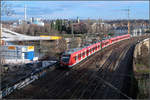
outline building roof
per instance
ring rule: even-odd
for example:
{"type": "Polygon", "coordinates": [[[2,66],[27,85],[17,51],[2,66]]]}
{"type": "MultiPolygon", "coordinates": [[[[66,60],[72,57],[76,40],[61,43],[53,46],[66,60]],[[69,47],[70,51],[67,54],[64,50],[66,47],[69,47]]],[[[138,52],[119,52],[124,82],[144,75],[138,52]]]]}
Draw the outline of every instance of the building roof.
{"type": "MultiPolygon", "coordinates": [[[[131,30],[136,29],[141,29],[148,28],[148,26],[133,26],[135,27],[131,26],[130,27],[131,30]]],[[[128,26],[119,26],[121,27],[113,28],[116,30],[128,30],[128,26]]]]}

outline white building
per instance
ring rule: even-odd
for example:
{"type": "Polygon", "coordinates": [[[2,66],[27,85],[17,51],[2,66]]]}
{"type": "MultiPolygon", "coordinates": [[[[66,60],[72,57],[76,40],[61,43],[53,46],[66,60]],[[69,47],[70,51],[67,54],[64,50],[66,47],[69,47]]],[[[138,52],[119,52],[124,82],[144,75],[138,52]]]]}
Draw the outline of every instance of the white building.
{"type": "MultiPolygon", "coordinates": [[[[136,26],[134,27],[130,27],[130,33],[134,36],[139,36],[145,33],[145,31],[149,28],[145,26],[136,26]]],[[[120,27],[114,28],[114,30],[115,36],[126,34],[128,34],[128,27],[126,26],[122,26],[124,27],[120,27]]]]}

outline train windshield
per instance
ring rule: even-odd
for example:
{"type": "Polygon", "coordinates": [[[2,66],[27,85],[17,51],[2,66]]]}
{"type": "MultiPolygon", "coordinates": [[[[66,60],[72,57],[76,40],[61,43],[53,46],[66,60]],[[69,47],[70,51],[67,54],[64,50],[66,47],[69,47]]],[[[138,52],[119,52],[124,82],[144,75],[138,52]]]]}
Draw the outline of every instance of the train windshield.
{"type": "Polygon", "coordinates": [[[63,62],[68,63],[70,58],[70,55],[63,55],[61,59],[63,62]]]}

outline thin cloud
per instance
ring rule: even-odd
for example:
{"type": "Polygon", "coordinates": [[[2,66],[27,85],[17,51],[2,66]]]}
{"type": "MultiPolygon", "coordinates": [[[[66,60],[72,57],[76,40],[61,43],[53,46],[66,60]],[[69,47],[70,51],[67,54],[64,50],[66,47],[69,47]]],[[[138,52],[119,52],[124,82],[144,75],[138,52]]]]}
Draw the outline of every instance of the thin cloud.
{"type": "MultiPolygon", "coordinates": [[[[19,18],[19,16],[23,16],[24,14],[24,4],[28,5],[27,6],[27,12],[28,16],[34,17],[47,16],[55,17],[55,16],[60,18],[60,17],[64,16],[63,17],[71,16],[69,17],[80,16],[82,17],[87,16],[93,16],[91,17],[97,16],[101,16],[102,18],[106,18],[111,17],[109,18],[114,18],[117,16],[125,16],[121,14],[123,12],[118,10],[123,9],[127,9],[128,5],[129,6],[132,8],[131,12],[132,13],[137,12],[133,17],[137,16],[141,16],[141,15],[145,16],[147,16],[142,18],[146,18],[149,15],[146,15],[146,12],[150,9],[146,9],[149,5],[148,1],[110,1],[9,1],[10,5],[11,3],[13,7],[16,12],[15,13],[19,15],[15,18],[19,18]],[[139,15],[140,8],[141,9],[143,10],[140,15],[139,15]],[[134,9],[134,12],[132,12],[133,11],[134,9]],[[98,11],[99,13],[96,12],[98,11]],[[119,15],[116,15],[117,14],[119,15]]],[[[125,13],[123,13],[123,14],[127,14],[125,13]]]]}

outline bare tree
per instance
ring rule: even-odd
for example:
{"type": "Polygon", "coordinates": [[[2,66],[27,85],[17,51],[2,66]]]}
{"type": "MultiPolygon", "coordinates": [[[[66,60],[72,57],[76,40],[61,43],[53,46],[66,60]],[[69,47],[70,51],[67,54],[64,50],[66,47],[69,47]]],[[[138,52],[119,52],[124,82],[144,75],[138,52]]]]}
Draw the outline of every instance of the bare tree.
{"type": "MultiPolygon", "coordinates": [[[[8,4],[5,2],[1,2],[0,7],[1,10],[0,13],[1,16],[7,15],[5,16],[10,16],[14,14],[14,10],[12,9],[10,4],[8,4]]],[[[2,64],[3,60],[2,62],[3,58],[1,56],[1,50],[0,53],[0,73],[1,71],[4,70],[2,66],[1,68],[2,64]]],[[[0,21],[0,47],[1,45],[1,40],[2,26],[2,21],[0,21]]],[[[0,76],[4,74],[2,73],[1,72],[0,75],[0,76]]]]}
{"type": "Polygon", "coordinates": [[[2,16],[6,15],[7,16],[11,16],[15,14],[14,10],[12,9],[12,5],[10,4],[5,3],[7,2],[2,1],[1,4],[1,14],[2,16]]]}

